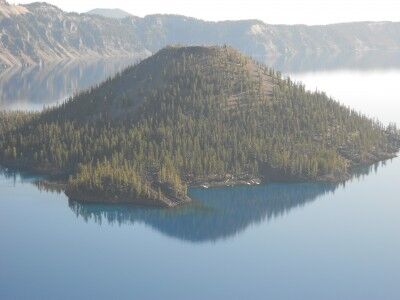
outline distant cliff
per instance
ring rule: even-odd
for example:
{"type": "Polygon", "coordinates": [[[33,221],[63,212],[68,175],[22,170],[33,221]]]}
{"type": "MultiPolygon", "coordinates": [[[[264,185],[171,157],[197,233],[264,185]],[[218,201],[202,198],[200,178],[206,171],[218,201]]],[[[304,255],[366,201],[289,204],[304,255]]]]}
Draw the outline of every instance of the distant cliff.
{"type": "Polygon", "coordinates": [[[0,64],[8,66],[15,65],[31,65],[37,63],[82,57],[103,57],[134,56],[145,57],[151,53],[141,44],[140,37],[136,35],[133,25],[134,19],[127,19],[123,21],[104,17],[64,12],[56,7],[45,3],[37,3],[21,6],[14,6],[7,4],[3,1],[0,5],[0,64]]]}
{"type": "Polygon", "coordinates": [[[105,17],[109,18],[122,19],[128,17],[132,17],[132,15],[127,12],[120,9],[103,9],[97,8],[99,9],[94,9],[87,12],[87,14],[96,15],[105,17]]]}
{"type": "Polygon", "coordinates": [[[249,55],[260,60],[267,56],[353,52],[359,52],[371,50],[400,50],[400,23],[384,22],[365,22],[329,25],[325,26],[285,25],[269,25],[257,20],[213,22],[208,22],[188,17],[173,15],[152,15],[142,18],[131,16],[123,18],[112,18],[90,14],[67,13],[50,4],[38,3],[17,6],[8,4],[4,0],[0,0],[0,64],[4,66],[17,65],[29,65],[42,62],[81,57],[108,57],[125,56],[146,57],[169,44],[206,45],[230,45],[249,55]]]}

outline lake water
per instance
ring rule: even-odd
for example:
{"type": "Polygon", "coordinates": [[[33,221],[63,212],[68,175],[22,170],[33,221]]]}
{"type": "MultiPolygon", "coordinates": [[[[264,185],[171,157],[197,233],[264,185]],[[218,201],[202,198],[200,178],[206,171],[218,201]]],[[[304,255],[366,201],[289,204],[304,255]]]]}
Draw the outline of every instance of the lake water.
{"type": "MultiPolygon", "coordinates": [[[[400,158],[361,171],[352,180],[343,185],[303,183],[295,184],[272,184],[263,186],[210,189],[194,189],[190,192],[196,203],[177,210],[147,209],[128,206],[89,205],[69,201],[65,195],[41,189],[34,184],[35,177],[3,170],[0,174],[0,299],[308,299],[328,299],[375,300],[400,298],[400,217],[400,158]]],[[[292,64],[280,61],[272,63],[297,80],[303,80],[308,88],[324,90],[338,100],[386,123],[393,121],[400,123],[399,103],[396,83],[400,78],[400,71],[394,62],[390,65],[365,58],[334,65],[333,59],[313,64],[296,60],[292,64]]],[[[76,91],[105,78],[130,63],[120,62],[104,64],[100,61],[94,66],[80,66],[66,73],[57,67],[29,72],[20,69],[14,77],[0,75],[1,107],[5,109],[39,109],[43,104],[50,105],[76,91]]]]}
{"type": "Polygon", "coordinates": [[[125,59],[87,60],[67,61],[46,65],[35,66],[24,68],[17,67],[8,69],[0,72],[0,109],[11,110],[40,110],[47,106],[51,106],[61,102],[73,94],[97,84],[128,66],[133,64],[138,60],[133,58],[127,58],[125,59]]]}

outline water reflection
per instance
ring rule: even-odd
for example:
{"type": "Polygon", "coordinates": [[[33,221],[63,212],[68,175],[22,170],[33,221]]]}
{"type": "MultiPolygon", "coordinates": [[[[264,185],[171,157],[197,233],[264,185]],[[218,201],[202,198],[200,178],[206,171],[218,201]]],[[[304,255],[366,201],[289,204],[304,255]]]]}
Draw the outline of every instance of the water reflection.
{"type": "MultiPolygon", "coordinates": [[[[369,167],[361,167],[354,171],[353,179],[340,184],[328,183],[274,183],[258,186],[244,186],[209,189],[201,189],[197,188],[190,191],[191,196],[195,201],[191,204],[175,209],[168,209],[146,208],[123,204],[119,205],[84,203],[68,200],[68,207],[73,211],[77,218],[82,219],[86,222],[94,222],[99,225],[125,225],[132,226],[137,223],[143,223],[162,233],[167,236],[194,243],[213,242],[234,237],[253,224],[268,222],[278,217],[282,217],[294,209],[299,208],[311,203],[329,193],[333,193],[340,187],[348,184],[355,180],[359,180],[373,172],[377,173],[382,167],[392,160],[375,164],[369,167]]],[[[18,183],[33,184],[41,191],[63,194],[62,188],[52,185],[50,186],[42,183],[41,178],[30,173],[22,173],[0,167],[0,178],[6,179],[3,183],[17,185],[18,183]]]]}
{"type": "Polygon", "coordinates": [[[173,210],[140,208],[124,205],[101,205],[81,203],[69,200],[69,207],[80,217],[87,221],[92,220],[99,224],[106,222],[110,224],[128,224],[132,225],[138,222],[144,223],[168,236],[191,242],[200,242],[215,241],[232,237],[244,230],[252,224],[271,219],[284,214],[295,208],[315,200],[321,195],[335,190],[337,186],[329,184],[274,184],[256,187],[246,187],[224,188],[205,190],[193,190],[191,194],[198,201],[183,208],[173,210]]]}
{"type": "MultiPolygon", "coordinates": [[[[15,188],[19,183],[26,184],[24,183],[28,184],[30,183],[36,185],[40,190],[39,183],[41,179],[42,181],[43,177],[33,173],[13,170],[14,169],[5,168],[0,165],[0,180],[5,179],[4,181],[8,183],[12,182],[12,184],[15,188]]],[[[50,192],[54,192],[56,191],[52,189],[52,190],[46,189],[45,191],[50,192]]]]}
{"type": "Polygon", "coordinates": [[[257,60],[275,69],[285,73],[299,73],[315,71],[349,70],[369,71],[370,70],[381,70],[400,69],[400,51],[367,51],[365,52],[353,52],[331,53],[321,53],[318,55],[300,54],[292,56],[264,57],[258,57],[257,60]]]}
{"type": "MultiPolygon", "coordinates": [[[[93,221],[100,224],[134,225],[136,223],[143,223],[168,236],[193,243],[215,241],[232,237],[245,230],[250,225],[272,220],[277,217],[285,215],[295,208],[302,207],[328,193],[334,193],[340,185],[331,183],[293,183],[289,184],[279,183],[260,186],[247,186],[211,189],[192,189],[191,196],[195,199],[194,203],[179,209],[172,210],[145,208],[139,208],[134,206],[122,205],[91,204],[69,201],[69,207],[79,218],[83,218],[86,222],[93,221]]],[[[355,171],[353,180],[367,175],[372,171],[377,171],[380,164],[369,167],[364,167],[355,171]]]]}
{"type": "Polygon", "coordinates": [[[99,83],[108,77],[113,75],[119,71],[136,62],[139,59],[133,58],[96,60],[76,61],[64,61],[59,63],[33,66],[28,68],[13,68],[4,70],[0,72],[0,109],[25,110],[41,110],[43,106],[55,104],[67,98],[77,92],[88,88],[99,83]]]}

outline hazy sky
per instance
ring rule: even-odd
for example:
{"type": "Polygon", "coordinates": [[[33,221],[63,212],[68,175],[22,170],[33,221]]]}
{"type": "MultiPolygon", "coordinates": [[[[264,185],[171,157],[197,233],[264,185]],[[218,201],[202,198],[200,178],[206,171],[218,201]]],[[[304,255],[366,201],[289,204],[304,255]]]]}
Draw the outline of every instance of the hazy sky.
{"type": "MultiPolygon", "coordinates": [[[[98,0],[94,1],[84,0],[48,0],[48,2],[68,11],[84,12],[94,8],[120,8],[138,16],[157,13],[167,13],[180,14],[210,20],[260,19],[268,23],[278,23],[293,24],[297,23],[308,24],[322,24],[353,21],[380,21],[384,20],[391,21],[400,21],[400,0],[336,0],[332,1],[316,0],[222,0],[139,0],[98,0]]],[[[9,0],[10,3],[28,3],[34,1],[28,0],[9,0]]]]}

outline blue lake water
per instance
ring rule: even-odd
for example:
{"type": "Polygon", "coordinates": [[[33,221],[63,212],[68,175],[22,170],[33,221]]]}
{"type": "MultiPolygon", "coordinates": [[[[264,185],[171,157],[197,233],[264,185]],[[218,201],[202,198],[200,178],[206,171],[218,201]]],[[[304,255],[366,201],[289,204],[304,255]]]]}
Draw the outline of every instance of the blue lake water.
{"type": "Polygon", "coordinates": [[[148,209],[125,206],[87,205],[69,201],[63,194],[41,191],[32,183],[33,178],[9,175],[0,175],[0,299],[7,299],[256,299],[399,299],[400,257],[399,178],[400,160],[396,159],[371,170],[343,185],[301,183],[297,184],[274,184],[256,187],[240,187],[203,190],[195,189],[190,192],[197,201],[193,205],[177,210],[148,209]]]}
{"type": "MultiPolygon", "coordinates": [[[[64,194],[40,189],[34,183],[36,177],[8,172],[0,172],[0,299],[305,299],[338,299],[365,300],[400,299],[400,158],[362,170],[352,180],[343,185],[314,183],[272,184],[262,186],[209,189],[193,189],[189,192],[196,202],[177,210],[149,209],[130,206],[81,204],[69,201],[64,194]]],[[[395,81],[400,75],[400,70],[364,66],[360,69],[346,60],[346,69],[315,70],[308,65],[302,73],[298,63],[291,73],[290,66],[285,65],[285,72],[302,81],[311,89],[326,89],[329,94],[341,101],[385,122],[400,122],[395,81]],[[376,98],[381,105],[375,109],[376,98]]],[[[51,87],[41,92],[50,96],[41,104],[39,97],[29,94],[30,88],[24,90],[24,101],[19,103],[12,92],[7,92],[8,97],[2,108],[34,108],[58,100],[59,96],[72,91],[68,78],[64,78],[63,84],[57,85],[59,73],[50,70],[41,86],[51,87]]],[[[73,79],[80,82],[78,74],[90,74],[87,82],[93,82],[93,71],[72,69],[73,79]]],[[[10,81],[0,81],[1,91],[13,91],[10,81]]],[[[29,88],[36,80],[18,78],[29,88]]],[[[93,70],[116,70],[121,66],[104,68],[96,66],[93,70]]],[[[34,79],[43,75],[29,75],[34,79]]],[[[105,72],[101,77],[112,74],[105,72]]]]}

